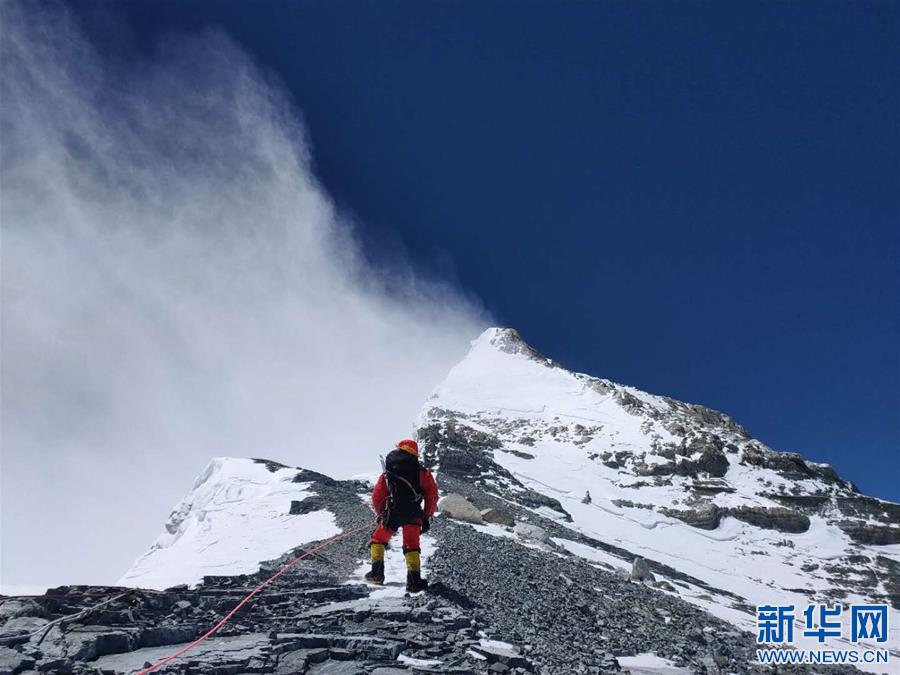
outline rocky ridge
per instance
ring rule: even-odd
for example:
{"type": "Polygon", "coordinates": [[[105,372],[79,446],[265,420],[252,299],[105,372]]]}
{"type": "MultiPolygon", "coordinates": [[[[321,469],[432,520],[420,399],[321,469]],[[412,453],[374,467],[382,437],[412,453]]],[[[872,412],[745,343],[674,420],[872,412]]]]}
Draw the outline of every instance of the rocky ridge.
{"type": "MultiPolygon", "coordinates": [[[[527,513],[496,507],[495,512],[517,523],[515,528],[493,523],[474,525],[451,519],[447,512],[434,520],[426,565],[433,583],[428,594],[404,595],[399,574],[382,589],[358,582],[365,555],[365,536],[342,540],[298,564],[244,608],[210,640],[156,672],[220,675],[236,673],[307,673],[395,675],[402,673],[623,673],[618,657],[650,651],[668,658],[686,673],[752,672],[759,669],[752,662],[754,638],[681,600],[669,585],[630,579],[627,573],[590,564],[559,546],[527,513]]],[[[0,606],[0,673],[44,673],[105,674],[133,673],[169,655],[207,630],[253,587],[316,542],[310,542],[262,565],[255,575],[207,576],[196,587],[179,586],[160,591],[114,587],[60,587],[38,597],[4,599],[0,606]]],[[[368,523],[372,517],[360,495],[370,487],[357,481],[340,481],[296,469],[312,493],[286,508],[300,512],[311,506],[328,508],[344,531],[368,523]]],[[[467,494],[478,502],[491,498],[474,487],[467,494]]],[[[264,462],[271,472],[289,470],[278,463],[264,462]]],[[[400,560],[399,551],[389,551],[389,558],[400,560]]],[[[448,477],[451,487],[465,487],[448,477]]]]}
{"type": "MultiPolygon", "coordinates": [[[[503,650],[485,640],[483,627],[467,606],[461,605],[451,589],[413,596],[404,595],[399,577],[381,590],[360,582],[356,571],[366,552],[364,534],[338,542],[296,565],[238,612],[217,634],[181,658],[155,672],[186,672],[222,675],[229,673],[309,673],[390,675],[417,672],[475,673],[480,672],[537,673],[531,660],[511,648],[503,650]]],[[[263,564],[256,574],[217,577],[207,576],[196,587],[178,586],[161,591],[118,587],[63,587],[49,590],[45,596],[0,599],[0,673],[132,673],[167,656],[205,632],[242,599],[249,590],[317,542],[311,542],[263,564]]],[[[355,481],[339,481],[298,468],[297,483],[311,483],[312,494],[289,505],[290,512],[326,506],[345,531],[372,522],[371,512],[358,495],[370,487],[355,481]]],[[[284,471],[288,467],[259,459],[272,471],[284,471]]]]}

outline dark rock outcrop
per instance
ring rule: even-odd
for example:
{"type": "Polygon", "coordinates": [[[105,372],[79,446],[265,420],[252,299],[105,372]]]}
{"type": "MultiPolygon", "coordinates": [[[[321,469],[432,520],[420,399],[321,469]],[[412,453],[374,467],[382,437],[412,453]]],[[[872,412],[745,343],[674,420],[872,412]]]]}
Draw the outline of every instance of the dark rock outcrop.
{"type": "Polygon", "coordinates": [[[861,544],[880,545],[887,545],[900,544],[900,526],[877,525],[873,524],[863,523],[856,521],[840,521],[838,524],[845,533],[854,541],[861,544]]]}
{"type": "Polygon", "coordinates": [[[684,509],[660,509],[662,513],[678,519],[694,527],[707,530],[715,530],[719,525],[722,514],[721,509],[714,504],[709,503],[700,505],[694,508],[684,509]]]}
{"type": "Polygon", "coordinates": [[[801,533],[807,531],[810,526],[810,519],[804,515],[783,507],[752,507],[742,506],[725,510],[723,513],[760,528],[776,530],[787,533],[801,533]]]}
{"type": "Polygon", "coordinates": [[[508,471],[499,465],[493,458],[493,452],[501,448],[501,443],[496,436],[473,428],[451,417],[445,421],[428,425],[418,430],[417,434],[430,450],[429,465],[440,467],[441,474],[483,485],[489,480],[493,485],[493,489],[501,491],[519,503],[535,508],[546,507],[558,512],[569,521],[572,517],[567,513],[558,500],[526,487],[508,471]]]}
{"type": "Polygon", "coordinates": [[[713,477],[721,477],[725,476],[729,468],[729,462],[724,452],[718,447],[704,449],[696,463],[698,470],[707,473],[713,477]]]}

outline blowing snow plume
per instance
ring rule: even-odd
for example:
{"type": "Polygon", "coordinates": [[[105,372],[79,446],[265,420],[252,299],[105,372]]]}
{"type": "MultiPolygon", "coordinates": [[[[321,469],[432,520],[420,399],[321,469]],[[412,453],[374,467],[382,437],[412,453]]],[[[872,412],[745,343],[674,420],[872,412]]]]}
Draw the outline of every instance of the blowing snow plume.
{"type": "Polygon", "coordinates": [[[125,66],[102,59],[68,12],[6,3],[2,7],[2,429],[2,580],[4,585],[112,581],[133,561],[196,473],[215,455],[264,456],[341,475],[369,469],[377,451],[406,433],[428,392],[462,354],[482,322],[478,309],[447,287],[418,280],[409,269],[376,270],[368,264],[312,173],[303,131],[287,99],[223,33],[171,37],[157,46],[153,59],[125,66]]]}

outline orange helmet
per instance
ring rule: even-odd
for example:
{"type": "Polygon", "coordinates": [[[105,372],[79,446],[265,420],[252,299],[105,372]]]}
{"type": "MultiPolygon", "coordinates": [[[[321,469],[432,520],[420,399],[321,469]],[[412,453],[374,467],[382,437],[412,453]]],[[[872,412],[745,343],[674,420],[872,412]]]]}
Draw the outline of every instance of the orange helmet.
{"type": "Polygon", "coordinates": [[[407,452],[417,457],[419,453],[418,443],[414,440],[409,439],[405,439],[397,442],[396,448],[407,452]]]}

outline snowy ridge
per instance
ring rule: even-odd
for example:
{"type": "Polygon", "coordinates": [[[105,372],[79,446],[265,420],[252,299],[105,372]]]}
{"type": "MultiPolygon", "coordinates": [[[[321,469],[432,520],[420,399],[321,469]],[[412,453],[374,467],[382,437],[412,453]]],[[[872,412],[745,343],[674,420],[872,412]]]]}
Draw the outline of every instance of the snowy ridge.
{"type": "Polygon", "coordinates": [[[327,538],[339,533],[333,514],[323,509],[301,514],[290,514],[291,504],[309,497],[309,483],[296,482],[297,470],[285,467],[272,470],[264,462],[239,458],[213,458],[198,477],[188,495],[176,505],[161,534],[146,553],[139,558],[120,580],[121,585],[160,589],[180,584],[197,584],[207,575],[218,576],[255,573],[261,562],[278,557],[285,552],[306,542],[327,538]]]}
{"type": "Polygon", "coordinates": [[[727,415],[583,374],[569,372],[528,346],[514,330],[491,328],[474,341],[466,358],[434,389],[416,425],[443,473],[477,484],[490,495],[529,509],[536,517],[570,530],[573,536],[553,538],[559,547],[604,567],[629,568],[632,556],[641,556],[706,583],[704,588],[682,579],[669,579],[673,592],[746,630],[754,630],[754,605],[792,603],[803,609],[809,602],[893,602],[891,644],[900,646],[900,517],[897,505],[861,495],[827,465],[806,462],[796,453],[777,453],[753,438],[727,415]],[[585,538],[625,550],[624,556],[585,543],[585,538]]]}

